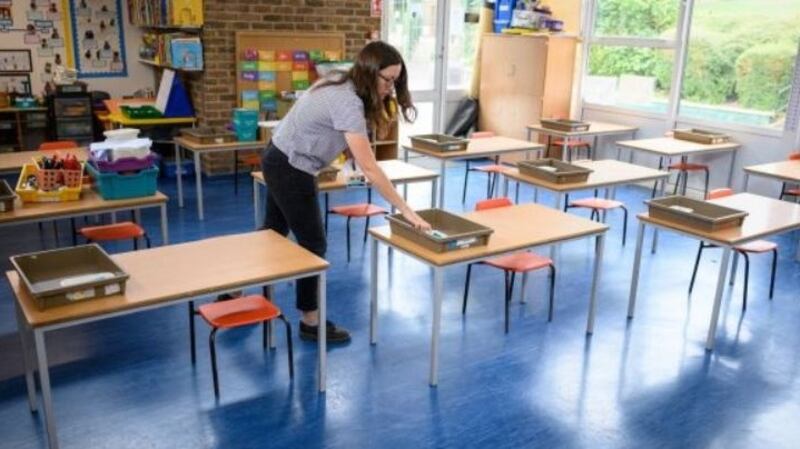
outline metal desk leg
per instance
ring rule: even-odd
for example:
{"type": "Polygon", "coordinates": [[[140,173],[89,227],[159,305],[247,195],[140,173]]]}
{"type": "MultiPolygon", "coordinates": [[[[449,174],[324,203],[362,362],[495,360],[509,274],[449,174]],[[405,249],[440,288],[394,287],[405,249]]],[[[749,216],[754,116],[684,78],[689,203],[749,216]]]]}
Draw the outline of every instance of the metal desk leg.
{"type": "Polygon", "coordinates": [[[714,349],[715,337],[719,316],[722,297],[728,265],[732,249],[728,247],[724,247],[718,276],[717,285],[712,313],[706,344],[706,349],[710,351],[714,349]]]}
{"type": "Polygon", "coordinates": [[[596,237],[595,248],[595,258],[591,292],[588,317],[587,320],[587,334],[591,335],[593,332],[594,321],[596,312],[597,295],[597,291],[599,287],[603,259],[605,234],[601,234],[596,237]]]}
{"type": "Polygon", "coordinates": [[[571,152],[568,146],[568,138],[564,137],[563,143],[562,154],[562,159],[563,161],[565,155],[568,162],[572,162],[572,157],[571,152]]]}
{"type": "MultiPolygon", "coordinates": [[[[407,201],[408,189],[408,184],[404,182],[403,189],[403,197],[404,201],[407,201]]],[[[409,152],[407,148],[403,148],[403,161],[407,163],[408,163],[409,156],[409,152]]]]}
{"type": "Polygon", "coordinates": [[[627,316],[628,319],[633,319],[634,314],[640,270],[642,250],[646,224],[640,220],[637,236],[634,262],[631,283],[627,316]]]}
{"type": "MultiPolygon", "coordinates": [[[[503,179],[503,197],[508,197],[509,186],[509,182],[508,178],[504,176],[503,179]]],[[[499,176],[499,174],[495,174],[495,176],[499,176]]]]}
{"type": "MultiPolygon", "coordinates": [[[[267,321],[267,346],[271,349],[276,349],[276,340],[274,337],[274,328],[273,324],[274,320],[267,321]]],[[[265,290],[266,296],[270,301],[275,301],[274,286],[270,284],[265,286],[265,290]]]]}
{"type": "Polygon", "coordinates": [[[729,285],[734,286],[736,278],[738,265],[739,253],[734,251],[733,256],[733,260],[731,266],[729,285]]]}
{"type": "Polygon", "coordinates": [[[177,188],[179,207],[184,207],[183,189],[182,182],[181,157],[181,147],[176,143],[174,144],[175,152],[176,175],[177,181],[177,188]]]}
{"type": "MultiPolygon", "coordinates": [[[[611,189],[609,188],[605,188],[604,191],[604,199],[608,200],[609,199],[611,198],[611,189]]],[[[607,219],[607,211],[605,208],[601,213],[601,222],[605,224],[607,219]]]]}
{"type": "MultiPolygon", "coordinates": [[[[562,209],[561,204],[563,200],[563,193],[557,192],[555,195],[555,202],[554,206],[556,210],[561,211],[562,209]]],[[[552,244],[550,248],[550,257],[553,262],[556,263],[557,253],[557,248],[558,248],[557,244],[552,244]]]]}
{"type": "Polygon", "coordinates": [[[46,352],[44,331],[40,329],[34,329],[34,335],[35,345],[38,362],[38,367],[41,389],[44,412],[44,418],[49,449],[58,449],[58,441],[50,386],[49,371],[46,352]]]}
{"type": "Polygon", "coordinates": [[[133,209],[134,221],[135,223],[141,225],[142,225],[141,210],[142,209],[135,209],[134,211],[133,209]]]}
{"type": "Polygon", "coordinates": [[[431,350],[431,360],[429,382],[431,386],[436,386],[438,382],[438,351],[441,321],[441,314],[443,298],[443,268],[439,267],[433,267],[433,310],[432,327],[431,350]]]}
{"type": "Polygon", "coordinates": [[[18,302],[15,299],[14,303],[16,313],[18,333],[20,337],[21,347],[23,354],[23,360],[25,372],[25,377],[29,406],[31,412],[37,412],[37,407],[36,386],[33,373],[34,369],[33,367],[34,363],[31,357],[31,351],[30,332],[18,302]]]}
{"type": "Polygon", "coordinates": [[[620,146],[617,146],[617,154],[616,159],[619,160],[621,159],[621,155],[622,149],[620,146]]]}
{"type": "MultiPolygon", "coordinates": [[[[659,229],[654,227],[653,232],[651,254],[655,254],[657,250],[658,237],[659,229]]],[[[660,198],[664,196],[667,178],[664,178],[661,182],[659,194],[660,198]]]]}
{"type": "Polygon", "coordinates": [[[521,286],[520,293],[520,301],[521,305],[526,303],[525,293],[529,275],[529,272],[524,272],[526,273],[523,273],[521,286]]]}
{"type": "Polygon", "coordinates": [[[319,392],[325,392],[326,388],[326,364],[327,360],[326,353],[327,349],[326,332],[326,272],[322,271],[318,276],[318,313],[319,317],[318,330],[318,340],[319,374],[318,382],[319,392]]]}
{"type": "Polygon", "coordinates": [[[253,197],[254,215],[255,229],[258,229],[260,225],[260,185],[254,177],[253,182],[253,197]]]}
{"type": "Polygon", "coordinates": [[[160,222],[161,229],[162,245],[166,245],[169,243],[168,238],[168,227],[167,208],[165,203],[160,206],[161,224],[160,222]]]}
{"type": "Polygon", "coordinates": [[[742,192],[746,192],[748,188],[749,180],[749,174],[750,173],[744,172],[744,177],[742,189],[742,192]]]}
{"type": "Polygon", "coordinates": [[[531,141],[532,134],[532,130],[529,128],[527,128],[527,141],[531,141]]]}
{"type": "Polygon", "coordinates": [[[440,175],[439,196],[438,207],[444,209],[445,205],[445,196],[446,174],[446,160],[441,158],[440,165],[440,175]]]}
{"type": "MultiPolygon", "coordinates": [[[[591,160],[595,160],[597,159],[598,147],[598,140],[599,140],[597,135],[594,135],[593,140],[591,159],[591,160]]],[[[619,158],[620,157],[616,158],[619,159],[619,158]]]]}
{"type": "Polygon", "coordinates": [[[539,195],[538,187],[534,186],[534,203],[538,203],[538,193],[539,195]]]}
{"type": "Polygon", "coordinates": [[[204,220],[203,202],[202,183],[202,179],[200,163],[200,152],[194,152],[194,167],[195,171],[196,191],[197,200],[198,216],[200,221],[204,220]]]}
{"type": "Polygon", "coordinates": [[[436,206],[436,200],[438,189],[438,179],[433,179],[431,183],[431,208],[435,208],[436,206]]]}
{"type": "Polygon", "coordinates": [[[728,181],[727,186],[732,188],[733,186],[733,179],[735,167],[736,158],[737,154],[737,150],[732,150],[731,153],[731,162],[728,177],[728,181]]]}
{"type": "Polygon", "coordinates": [[[371,236],[370,241],[370,344],[377,344],[377,326],[378,314],[377,312],[378,304],[378,240],[371,236]]]}

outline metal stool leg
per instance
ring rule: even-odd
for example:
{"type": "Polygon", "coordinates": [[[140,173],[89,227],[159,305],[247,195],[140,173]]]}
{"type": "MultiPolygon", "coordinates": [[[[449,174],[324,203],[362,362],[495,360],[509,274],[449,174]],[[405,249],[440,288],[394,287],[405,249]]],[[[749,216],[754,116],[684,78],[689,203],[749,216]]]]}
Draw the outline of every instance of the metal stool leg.
{"type": "Polygon", "coordinates": [[[288,320],[282,314],[277,317],[284,323],[286,330],[288,360],[290,379],[294,379],[294,374],[293,351],[293,344],[292,337],[291,326],[288,320]]]}
{"type": "Polygon", "coordinates": [[[740,252],[744,258],[745,264],[744,288],[743,297],[742,311],[745,311],[747,306],[748,289],[749,281],[749,267],[750,269],[749,256],[744,252],[740,252]]]}
{"type": "Polygon", "coordinates": [[[190,334],[191,361],[194,366],[196,363],[196,354],[195,331],[195,321],[194,317],[195,315],[194,302],[190,301],[188,304],[190,334]]]}
{"type": "Polygon", "coordinates": [[[465,204],[466,199],[466,195],[468,183],[468,177],[470,170],[470,161],[466,159],[465,163],[465,167],[464,184],[462,192],[462,204],[465,204]]]}
{"type": "Polygon", "coordinates": [[[215,338],[218,328],[213,328],[209,336],[209,345],[212,370],[213,381],[215,398],[219,399],[219,383],[216,357],[215,338]]]}
{"type": "Polygon", "coordinates": [[[626,240],[627,229],[628,217],[628,211],[626,207],[624,206],[620,206],[624,213],[623,224],[623,234],[622,245],[625,246],[626,240]]]}
{"type": "Polygon", "coordinates": [[[769,295],[770,301],[773,297],[774,289],[776,272],[777,256],[777,248],[772,250],[773,255],[772,260],[771,273],[770,290],[769,295]]]}
{"type": "Polygon", "coordinates": [[[548,312],[548,322],[551,322],[553,318],[554,308],[554,293],[556,274],[556,270],[555,266],[551,264],[549,268],[550,268],[550,292],[548,312]]]}
{"type": "Polygon", "coordinates": [[[467,270],[465,283],[462,306],[462,314],[466,313],[467,302],[469,291],[471,277],[471,273],[473,264],[471,263],[467,265],[467,270]]]}
{"type": "Polygon", "coordinates": [[[699,244],[698,250],[691,278],[688,291],[690,293],[692,292],[699,264],[701,258],[702,252],[705,247],[704,243],[701,241],[699,244]]]}
{"type": "Polygon", "coordinates": [[[347,262],[349,263],[351,259],[350,254],[350,227],[351,217],[348,216],[346,222],[346,232],[347,254],[347,262]]]}

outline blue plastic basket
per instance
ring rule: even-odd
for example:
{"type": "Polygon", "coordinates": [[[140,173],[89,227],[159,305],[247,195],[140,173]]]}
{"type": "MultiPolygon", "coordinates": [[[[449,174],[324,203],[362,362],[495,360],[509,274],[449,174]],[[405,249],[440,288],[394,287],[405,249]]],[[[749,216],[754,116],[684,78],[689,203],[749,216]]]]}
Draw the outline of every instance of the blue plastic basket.
{"type": "Polygon", "coordinates": [[[233,119],[234,129],[237,135],[237,141],[253,141],[257,140],[258,122],[258,111],[250,109],[238,108],[234,110],[233,119]]]}
{"type": "Polygon", "coordinates": [[[510,26],[515,6],[516,0],[495,0],[495,10],[493,27],[495,33],[499,33],[510,26]]]}
{"type": "Polygon", "coordinates": [[[103,199],[110,200],[150,196],[155,194],[157,189],[157,180],[159,169],[155,166],[130,174],[109,172],[104,174],[100,172],[90,164],[86,164],[86,169],[94,181],[94,186],[103,199]]]}

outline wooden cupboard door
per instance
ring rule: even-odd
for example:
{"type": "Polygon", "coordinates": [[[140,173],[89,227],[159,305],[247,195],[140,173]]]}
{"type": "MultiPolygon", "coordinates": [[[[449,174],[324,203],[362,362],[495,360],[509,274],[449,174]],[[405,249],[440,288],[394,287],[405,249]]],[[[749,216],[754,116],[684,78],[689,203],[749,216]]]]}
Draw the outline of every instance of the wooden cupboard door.
{"type": "Polygon", "coordinates": [[[545,70],[547,62],[548,37],[529,36],[485,35],[481,53],[481,98],[485,94],[502,93],[540,97],[544,96],[545,70]]]}
{"type": "Polygon", "coordinates": [[[525,140],[527,139],[527,125],[534,123],[540,118],[543,99],[535,96],[510,93],[496,93],[490,96],[481,96],[481,103],[479,119],[479,130],[492,131],[498,135],[525,140]]]}

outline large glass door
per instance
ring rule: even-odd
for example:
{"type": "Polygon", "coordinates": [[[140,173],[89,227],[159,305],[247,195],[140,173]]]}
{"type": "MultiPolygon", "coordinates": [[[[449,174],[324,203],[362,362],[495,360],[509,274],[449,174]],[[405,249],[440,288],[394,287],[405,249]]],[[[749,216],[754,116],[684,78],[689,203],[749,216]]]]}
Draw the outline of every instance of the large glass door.
{"type": "Polygon", "coordinates": [[[405,124],[400,128],[401,139],[408,135],[429,133],[439,129],[440,109],[441,75],[442,71],[441,58],[442,45],[440,41],[439,10],[445,2],[434,0],[388,0],[384,4],[383,30],[385,39],[399,50],[403,56],[407,66],[409,77],[409,88],[418,111],[418,117],[414,124],[405,124]]]}

